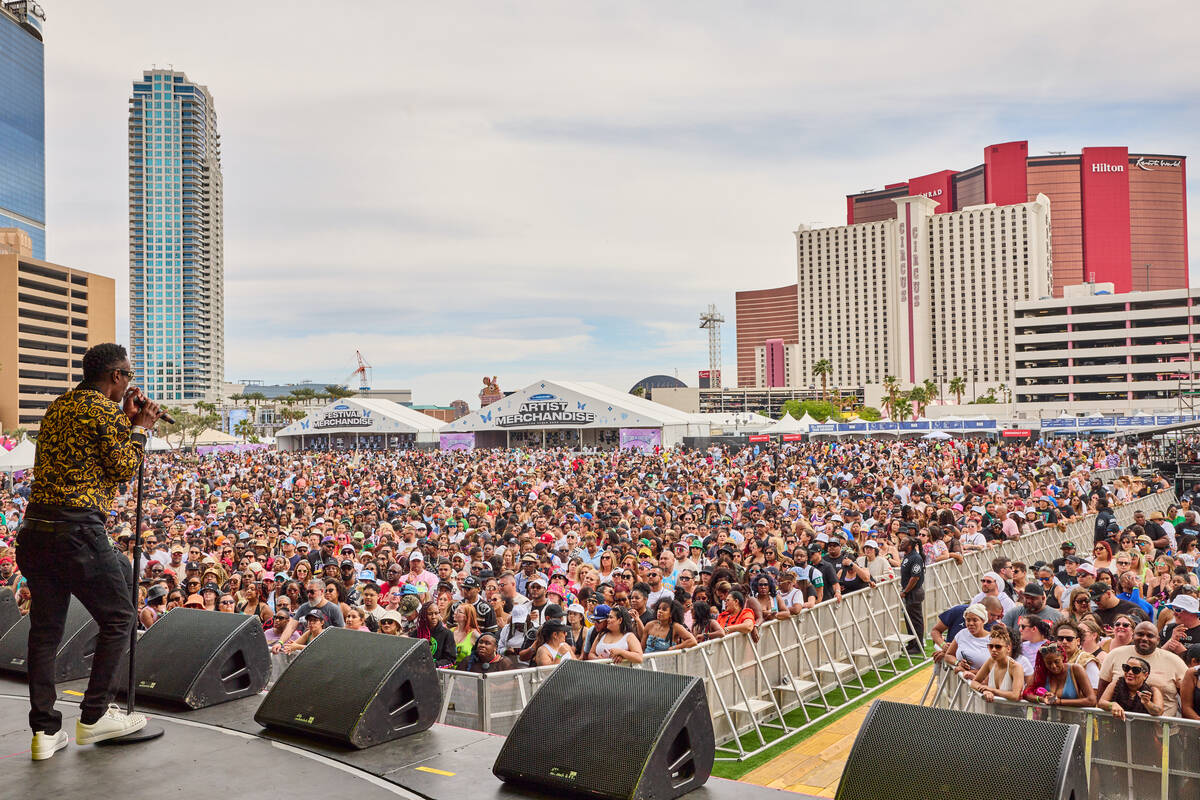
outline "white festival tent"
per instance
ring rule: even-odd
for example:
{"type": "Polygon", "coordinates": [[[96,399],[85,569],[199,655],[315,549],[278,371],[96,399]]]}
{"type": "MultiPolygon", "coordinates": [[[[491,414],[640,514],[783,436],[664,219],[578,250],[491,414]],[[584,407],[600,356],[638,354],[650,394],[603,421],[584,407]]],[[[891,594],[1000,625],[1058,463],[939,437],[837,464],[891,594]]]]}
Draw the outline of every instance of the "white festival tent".
{"type": "Polygon", "coordinates": [[[704,425],[711,435],[734,435],[750,433],[758,433],[771,425],[772,421],[769,417],[753,412],[744,412],[724,411],[722,412],[695,412],[688,415],[691,419],[692,424],[704,425]]]}
{"type": "Polygon", "coordinates": [[[36,452],[36,446],[32,440],[24,438],[11,450],[5,451],[0,447],[0,473],[7,473],[32,469],[36,452]]]}
{"type": "Polygon", "coordinates": [[[549,380],[540,380],[489,405],[446,425],[441,432],[442,448],[529,446],[565,446],[595,448],[634,447],[645,450],[679,445],[685,436],[708,436],[712,425],[696,416],[598,383],[549,380]]]}
{"type": "Polygon", "coordinates": [[[766,434],[788,434],[807,433],[809,429],[809,425],[816,422],[806,414],[805,416],[810,422],[795,418],[790,414],[785,413],[781,418],[759,432],[766,434]]]}
{"type": "Polygon", "coordinates": [[[275,442],[279,450],[314,449],[318,450],[403,449],[419,444],[431,445],[438,441],[438,433],[444,426],[443,422],[413,409],[385,399],[352,397],[337,400],[309,412],[305,418],[292,423],[275,434],[275,442]]]}

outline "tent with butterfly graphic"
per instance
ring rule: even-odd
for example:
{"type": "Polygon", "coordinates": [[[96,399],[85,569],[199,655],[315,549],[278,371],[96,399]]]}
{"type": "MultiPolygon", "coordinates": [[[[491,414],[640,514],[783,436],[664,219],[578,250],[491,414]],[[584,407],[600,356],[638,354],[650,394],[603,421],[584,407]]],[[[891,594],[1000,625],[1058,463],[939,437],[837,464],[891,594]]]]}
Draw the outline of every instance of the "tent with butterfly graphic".
{"type": "Polygon", "coordinates": [[[336,400],[310,412],[303,418],[278,431],[275,436],[277,448],[283,450],[392,450],[435,445],[444,422],[387,399],[350,397],[336,400]]]}
{"type": "Polygon", "coordinates": [[[681,443],[685,436],[708,436],[710,426],[693,415],[598,383],[541,380],[446,425],[441,431],[443,447],[561,447],[634,448],[647,452],[681,443]]]}

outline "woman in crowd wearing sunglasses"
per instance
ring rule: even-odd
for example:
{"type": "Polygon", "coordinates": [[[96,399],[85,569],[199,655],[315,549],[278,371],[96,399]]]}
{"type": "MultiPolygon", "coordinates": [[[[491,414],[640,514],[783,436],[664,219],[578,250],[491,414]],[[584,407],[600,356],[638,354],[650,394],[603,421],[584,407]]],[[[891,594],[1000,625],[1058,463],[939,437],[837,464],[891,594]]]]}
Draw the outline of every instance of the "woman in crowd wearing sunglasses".
{"type": "Polygon", "coordinates": [[[1025,683],[1024,668],[1012,657],[1014,637],[1010,629],[1002,624],[996,624],[990,632],[988,647],[989,657],[970,682],[970,687],[981,694],[984,700],[990,703],[998,698],[1016,701],[1020,699],[1025,683]]]}
{"type": "Polygon", "coordinates": [[[1124,720],[1127,712],[1138,713],[1156,716],[1162,715],[1164,708],[1164,698],[1159,688],[1149,685],[1150,664],[1143,658],[1131,654],[1122,665],[1123,678],[1109,683],[1105,689],[1098,704],[1101,709],[1110,711],[1114,718],[1124,720]]]}

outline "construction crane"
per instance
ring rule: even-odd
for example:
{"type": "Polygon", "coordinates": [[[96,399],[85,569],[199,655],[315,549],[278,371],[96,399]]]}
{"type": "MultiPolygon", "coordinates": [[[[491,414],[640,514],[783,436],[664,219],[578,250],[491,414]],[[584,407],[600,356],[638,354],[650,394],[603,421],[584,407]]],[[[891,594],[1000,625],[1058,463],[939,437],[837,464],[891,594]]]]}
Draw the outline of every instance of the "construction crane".
{"type": "Polygon", "coordinates": [[[707,329],[709,346],[709,365],[711,384],[712,388],[720,388],[721,349],[720,327],[725,320],[724,316],[717,311],[715,305],[710,304],[705,312],[700,315],[700,328],[707,329]]]}
{"type": "Polygon", "coordinates": [[[366,362],[360,351],[356,351],[357,368],[342,382],[349,386],[351,379],[358,375],[359,380],[359,392],[369,392],[373,367],[366,362]]]}

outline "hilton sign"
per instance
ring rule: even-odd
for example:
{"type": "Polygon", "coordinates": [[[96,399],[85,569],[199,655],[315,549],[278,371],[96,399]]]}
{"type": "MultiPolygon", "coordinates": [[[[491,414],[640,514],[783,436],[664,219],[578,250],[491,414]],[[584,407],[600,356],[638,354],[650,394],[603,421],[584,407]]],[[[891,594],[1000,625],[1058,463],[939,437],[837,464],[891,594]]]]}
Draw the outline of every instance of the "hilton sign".
{"type": "Polygon", "coordinates": [[[1125,165],[1119,164],[1113,164],[1097,163],[1092,165],[1092,172],[1097,173],[1114,173],[1125,172],[1125,165]]]}

